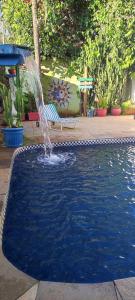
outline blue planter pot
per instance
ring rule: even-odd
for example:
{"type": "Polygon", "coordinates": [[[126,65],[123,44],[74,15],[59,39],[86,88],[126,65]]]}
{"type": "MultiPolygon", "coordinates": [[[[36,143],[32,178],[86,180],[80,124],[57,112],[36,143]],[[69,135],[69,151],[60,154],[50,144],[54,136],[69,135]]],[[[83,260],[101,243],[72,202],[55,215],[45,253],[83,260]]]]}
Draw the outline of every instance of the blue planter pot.
{"type": "Polygon", "coordinates": [[[22,128],[4,128],[3,131],[4,139],[4,143],[6,147],[16,148],[23,145],[23,135],[24,129],[22,128]]]}
{"type": "Polygon", "coordinates": [[[94,117],[95,115],[95,110],[96,109],[92,108],[88,110],[87,113],[87,117],[94,117]]]}

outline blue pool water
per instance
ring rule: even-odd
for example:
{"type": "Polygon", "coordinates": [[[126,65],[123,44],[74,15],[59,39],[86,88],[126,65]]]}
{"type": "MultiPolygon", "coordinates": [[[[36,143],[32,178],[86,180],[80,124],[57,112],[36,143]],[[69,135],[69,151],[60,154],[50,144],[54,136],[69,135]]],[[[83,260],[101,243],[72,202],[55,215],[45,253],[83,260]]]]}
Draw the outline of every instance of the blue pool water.
{"type": "Polygon", "coordinates": [[[56,149],[55,152],[66,157],[66,162],[61,161],[50,165],[43,161],[42,149],[30,150],[19,154],[15,159],[10,186],[3,236],[3,250],[5,255],[16,267],[37,279],[42,280],[61,282],[91,283],[109,281],[120,278],[135,276],[135,145],[105,145],[92,147],[86,146],[56,149]]]}

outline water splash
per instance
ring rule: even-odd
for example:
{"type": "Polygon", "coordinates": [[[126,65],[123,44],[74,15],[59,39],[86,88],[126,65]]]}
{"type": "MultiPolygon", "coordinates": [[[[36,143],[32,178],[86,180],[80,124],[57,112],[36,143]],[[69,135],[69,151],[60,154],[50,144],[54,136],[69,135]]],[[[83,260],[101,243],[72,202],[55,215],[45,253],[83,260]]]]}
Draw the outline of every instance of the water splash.
{"type": "Polygon", "coordinates": [[[52,153],[49,155],[44,156],[43,154],[42,154],[37,157],[37,161],[43,165],[52,165],[57,166],[55,165],[65,164],[67,167],[67,165],[71,165],[76,161],[76,157],[74,153],[70,152],[66,152],[62,153],[58,153],[56,154],[52,153]]]}

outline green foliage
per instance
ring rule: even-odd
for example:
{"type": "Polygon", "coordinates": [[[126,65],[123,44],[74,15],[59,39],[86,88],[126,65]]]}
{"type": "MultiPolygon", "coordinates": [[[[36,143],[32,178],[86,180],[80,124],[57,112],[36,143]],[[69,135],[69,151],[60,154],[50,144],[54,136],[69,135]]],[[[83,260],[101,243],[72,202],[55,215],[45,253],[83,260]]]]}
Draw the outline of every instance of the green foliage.
{"type": "Polygon", "coordinates": [[[131,100],[133,99],[129,99],[125,101],[121,104],[122,114],[126,115],[129,114],[133,114],[131,115],[135,114],[135,105],[133,101],[131,100]]]}
{"type": "Polygon", "coordinates": [[[127,74],[131,71],[135,61],[134,26],[135,25],[134,18],[135,18],[134,1],[130,0],[130,1],[119,0],[111,1],[112,0],[106,2],[99,3],[97,11],[96,11],[93,19],[95,27],[93,34],[92,35],[90,31],[86,32],[86,42],[82,48],[81,59],[81,63],[79,63],[80,58],[77,60],[81,67],[85,64],[89,67],[89,71],[91,75],[96,77],[97,82],[96,87],[96,92],[100,101],[105,98],[109,106],[113,106],[114,102],[116,103],[116,100],[121,101],[124,96],[124,88],[126,81],[127,74]]]}
{"type": "Polygon", "coordinates": [[[100,99],[97,105],[98,108],[107,108],[108,106],[107,99],[105,99],[105,97],[101,99],[100,99]]]}
{"type": "MultiPolygon", "coordinates": [[[[124,86],[126,81],[127,73],[131,73],[135,62],[135,17],[134,0],[76,0],[40,0],[38,3],[38,17],[39,23],[40,43],[42,58],[51,57],[56,58],[60,58],[69,63],[68,76],[77,75],[83,75],[84,65],[88,66],[90,75],[96,78],[97,82],[96,89],[97,94],[100,99],[105,98],[110,108],[117,99],[122,99],[124,94],[124,86]]],[[[33,46],[32,29],[32,14],[31,5],[22,0],[3,0],[3,14],[6,25],[10,33],[9,41],[14,43],[25,44],[29,46],[33,46]]]]}
{"type": "MultiPolygon", "coordinates": [[[[49,57],[53,57],[60,58],[67,60],[69,59],[73,61],[78,54],[79,56],[81,47],[84,42],[85,38],[85,31],[90,27],[92,23],[92,19],[89,12],[89,1],[85,0],[84,1],[80,0],[69,0],[65,1],[55,0],[39,0],[38,3],[38,19],[39,23],[40,43],[41,52],[43,58],[49,57]]],[[[6,25],[10,33],[9,41],[13,43],[26,44],[24,45],[33,46],[32,29],[32,14],[31,5],[22,0],[3,0],[3,14],[6,25]]],[[[91,2],[91,8],[94,1],[93,0],[91,2]]]]}
{"type": "Polygon", "coordinates": [[[19,86],[16,88],[16,92],[15,107],[17,112],[16,123],[16,127],[22,127],[22,117],[24,113],[24,104],[26,96],[23,93],[22,88],[23,87],[19,86]]]}
{"type": "Polygon", "coordinates": [[[32,29],[32,22],[31,5],[26,4],[24,1],[20,0],[3,0],[2,5],[2,10],[6,28],[9,32],[10,36],[9,34],[8,42],[12,43],[25,45],[30,46],[34,45],[33,44],[32,29]]]}
{"type": "Polygon", "coordinates": [[[8,127],[12,128],[13,127],[22,127],[22,117],[24,113],[24,106],[25,102],[27,99],[26,95],[23,94],[22,88],[21,86],[17,87],[16,88],[16,92],[15,107],[17,112],[17,116],[13,116],[12,111],[12,104],[11,91],[9,87],[8,87],[4,84],[0,82],[0,94],[3,100],[4,114],[4,119],[8,127]]]}
{"type": "Polygon", "coordinates": [[[25,111],[26,113],[31,112],[36,112],[37,110],[35,99],[34,95],[30,92],[25,96],[27,96],[27,100],[25,102],[25,111]]]}
{"type": "Polygon", "coordinates": [[[131,107],[132,107],[133,104],[132,100],[126,100],[128,101],[124,101],[121,105],[122,110],[127,109],[131,107]]]}
{"type": "Polygon", "coordinates": [[[131,72],[131,78],[134,79],[135,79],[135,72],[131,72]]]}
{"type": "Polygon", "coordinates": [[[0,82],[0,95],[1,95],[3,100],[4,114],[4,119],[7,125],[11,128],[13,125],[12,107],[11,94],[10,90],[7,86],[0,82]]]}
{"type": "Polygon", "coordinates": [[[71,60],[77,56],[78,56],[80,52],[80,48],[84,41],[84,36],[86,28],[90,27],[91,19],[89,17],[88,4],[87,0],[82,1],[82,0],[75,1],[75,0],[60,1],[58,0],[53,1],[49,0],[45,2],[45,7],[47,2],[47,15],[46,22],[43,35],[44,35],[44,39],[43,52],[45,56],[48,56],[62,58],[66,58],[71,60]]]}

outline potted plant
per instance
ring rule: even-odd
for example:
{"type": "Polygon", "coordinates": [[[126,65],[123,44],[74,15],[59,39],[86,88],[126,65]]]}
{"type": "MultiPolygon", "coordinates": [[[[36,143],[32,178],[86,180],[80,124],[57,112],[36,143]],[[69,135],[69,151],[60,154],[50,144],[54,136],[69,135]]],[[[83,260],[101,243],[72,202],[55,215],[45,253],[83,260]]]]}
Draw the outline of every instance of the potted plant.
{"type": "Polygon", "coordinates": [[[22,118],[24,106],[24,96],[22,92],[22,88],[21,87],[17,87],[16,89],[16,93],[15,106],[17,113],[15,116],[13,113],[13,107],[12,103],[11,92],[4,84],[0,84],[2,99],[3,97],[3,104],[4,110],[3,114],[4,116],[4,120],[6,125],[3,129],[4,142],[5,146],[13,148],[15,147],[15,148],[23,145],[23,131],[22,118]]]}
{"type": "Polygon", "coordinates": [[[114,116],[120,116],[121,114],[121,109],[120,105],[116,105],[118,104],[114,105],[113,105],[111,109],[111,115],[114,116]]]}
{"type": "Polygon", "coordinates": [[[8,71],[10,75],[16,75],[16,70],[15,66],[13,66],[9,68],[8,71]]]}
{"type": "Polygon", "coordinates": [[[92,106],[88,108],[90,109],[87,110],[87,117],[94,117],[95,115],[95,107],[92,106]]]}
{"type": "Polygon", "coordinates": [[[96,116],[101,117],[103,117],[107,115],[107,106],[108,108],[107,102],[105,98],[98,100],[97,103],[96,116]]]}
{"type": "Polygon", "coordinates": [[[39,119],[39,114],[36,110],[35,112],[29,112],[28,115],[29,121],[38,121],[39,119]]]}
{"type": "MultiPolygon", "coordinates": [[[[119,49],[116,47],[112,47],[112,44],[109,45],[109,36],[106,35],[106,29],[104,26],[98,36],[98,33],[94,39],[87,39],[86,47],[84,47],[83,56],[85,53],[85,60],[91,71],[93,77],[96,77],[96,83],[95,87],[97,96],[99,100],[106,99],[108,109],[111,111],[112,105],[114,99],[123,99],[125,92],[126,83],[127,77],[128,72],[124,69],[123,65],[124,63],[119,56],[119,49]],[[103,41],[105,40],[108,44],[103,41]]],[[[125,52],[120,52],[123,53],[125,52]]]]}
{"type": "Polygon", "coordinates": [[[123,101],[121,105],[122,113],[124,115],[135,115],[135,105],[132,99],[128,99],[128,100],[123,101]]]}
{"type": "Polygon", "coordinates": [[[114,101],[112,101],[111,106],[111,115],[115,116],[119,116],[121,113],[121,108],[120,101],[118,101],[117,99],[114,101]]]}
{"type": "Polygon", "coordinates": [[[34,95],[31,93],[29,93],[28,96],[29,109],[28,113],[28,117],[29,121],[38,121],[39,119],[39,114],[38,114],[36,105],[34,95]]]}
{"type": "Polygon", "coordinates": [[[97,74],[96,89],[96,94],[95,101],[97,109],[96,110],[96,116],[101,117],[103,117],[107,115],[108,101],[107,95],[106,78],[107,74],[105,69],[101,68],[101,66],[100,66],[97,74]]]}
{"type": "Polygon", "coordinates": [[[90,90],[88,96],[88,101],[87,116],[90,117],[94,117],[95,115],[96,110],[94,106],[95,102],[94,104],[95,96],[94,91],[92,90],[90,90]]]}

